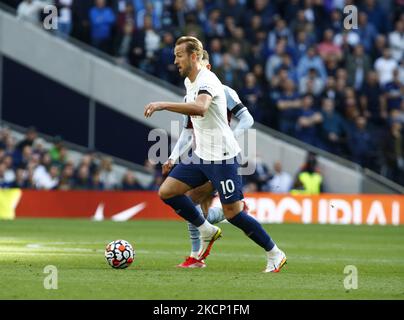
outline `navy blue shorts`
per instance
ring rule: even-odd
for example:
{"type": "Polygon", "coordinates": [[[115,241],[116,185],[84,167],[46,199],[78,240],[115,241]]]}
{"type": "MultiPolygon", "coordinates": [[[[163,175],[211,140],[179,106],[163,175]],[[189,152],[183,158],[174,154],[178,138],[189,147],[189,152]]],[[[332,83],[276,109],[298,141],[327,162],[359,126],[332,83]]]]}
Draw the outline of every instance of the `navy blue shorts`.
{"type": "Polygon", "coordinates": [[[200,161],[200,163],[193,163],[187,164],[179,163],[170,171],[169,176],[178,180],[188,185],[193,188],[200,186],[210,180],[215,189],[218,191],[221,203],[226,204],[235,202],[244,198],[242,191],[242,180],[241,176],[237,174],[239,165],[236,158],[232,159],[213,162],[200,161]]]}

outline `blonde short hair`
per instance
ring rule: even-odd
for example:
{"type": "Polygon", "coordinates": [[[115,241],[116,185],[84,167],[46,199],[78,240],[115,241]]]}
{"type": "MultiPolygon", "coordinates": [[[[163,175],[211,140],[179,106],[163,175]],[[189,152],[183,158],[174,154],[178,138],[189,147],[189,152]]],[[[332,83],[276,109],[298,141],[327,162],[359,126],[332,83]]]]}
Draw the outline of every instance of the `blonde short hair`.
{"type": "Polygon", "coordinates": [[[203,46],[200,40],[199,41],[196,37],[190,36],[183,36],[178,39],[177,40],[175,45],[177,46],[182,44],[185,43],[186,45],[186,52],[190,55],[195,52],[199,60],[202,60],[203,54],[203,46]]]}

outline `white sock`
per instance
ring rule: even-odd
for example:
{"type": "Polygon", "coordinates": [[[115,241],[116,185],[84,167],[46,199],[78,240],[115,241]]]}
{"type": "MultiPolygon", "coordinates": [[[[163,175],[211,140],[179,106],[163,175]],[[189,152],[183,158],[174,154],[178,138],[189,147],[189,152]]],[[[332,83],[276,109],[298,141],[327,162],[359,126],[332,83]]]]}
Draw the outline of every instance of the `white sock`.
{"type": "Polygon", "coordinates": [[[205,221],[201,226],[197,227],[201,235],[201,237],[208,237],[212,235],[212,234],[216,229],[215,227],[206,220],[205,221]]]}
{"type": "Polygon", "coordinates": [[[191,252],[190,256],[196,259],[198,258],[199,252],[200,251],[196,252],[192,251],[191,252]]]}
{"type": "Polygon", "coordinates": [[[267,255],[268,257],[272,257],[278,254],[280,251],[276,244],[275,245],[270,251],[267,251],[267,255]]]}
{"type": "Polygon", "coordinates": [[[199,205],[195,205],[195,207],[198,211],[199,212],[203,215],[204,215],[200,205],[198,204],[199,205]]]}
{"type": "Polygon", "coordinates": [[[211,207],[210,209],[209,207],[209,212],[207,218],[207,219],[211,224],[215,224],[220,222],[224,220],[225,218],[222,207],[211,207]]]}

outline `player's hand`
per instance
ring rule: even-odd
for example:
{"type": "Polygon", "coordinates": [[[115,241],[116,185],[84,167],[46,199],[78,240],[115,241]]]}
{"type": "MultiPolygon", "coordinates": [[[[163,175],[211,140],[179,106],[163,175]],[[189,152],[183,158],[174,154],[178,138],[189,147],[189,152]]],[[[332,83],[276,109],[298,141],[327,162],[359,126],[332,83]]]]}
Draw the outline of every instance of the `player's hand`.
{"type": "Polygon", "coordinates": [[[160,102],[153,102],[146,105],[144,113],[144,116],[147,118],[151,117],[152,115],[155,111],[159,111],[164,110],[164,107],[162,103],[160,102]]]}
{"type": "Polygon", "coordinates": [[[168,174],[174,165],[173,161],[170,159],[168,159],[162,166],[162,175],[164,176],[168,175],[168,174]]]}

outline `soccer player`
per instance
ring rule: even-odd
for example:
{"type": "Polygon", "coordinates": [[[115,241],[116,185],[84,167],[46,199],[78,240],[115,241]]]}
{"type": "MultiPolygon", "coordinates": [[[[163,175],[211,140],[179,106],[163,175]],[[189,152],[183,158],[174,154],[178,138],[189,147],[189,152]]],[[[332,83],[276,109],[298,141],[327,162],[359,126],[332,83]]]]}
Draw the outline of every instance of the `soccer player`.
{"type": "Polygon", "coordinates": [[[202,245],[198,256],[198,260],[204,260],[209,254],[213,244],[221,235],[221,229],[209,223],[201,213],[197,210],[189,197],[184,193],[211,180],[213,187],[218,190],[225,217],[229,222],[242,230],[251,239],[264,249],[267,254],[267,264],[264,272],[278,272],[286,262],[286,257],[283,251],[279,249],[267,233],[257,221],[243,210],[241,176],[237,173],[239,165],[236,157],[241,150],[228,124],[226,114],[226,98],[223,86],[215,74],[202,66],[203,47],[201,42],[195,37],[185,36],[177,40],[174,51],[175,57],[174,63],[178,68],[181,76],[189,78],[190,82],[186,86],[186,102],[179,103],[167,102],[152,102],[145,106],[144,114],[146,118],[151,117],[154,112],[166,110],[191,116],[196,147],[194,152],[199,162],[191,162],[190,164],[180,163],[173,168],[160,187],[159,196],[165,203],[173,208],[177,214],[197,227],[201,235],[202,245]]]}
{"type": "MultiPolygon", "coordinates": [[[[210,181],[203,185],[187,192],[188,195],[196,205],[197,210],[203,213],[207,219],[211,224],[215,224],[224,220],[225,216],[221,207],[214,207],[210,208],[213,199],[214,189],[210,181]]],[[[229,124],[233,114],[239,121],[239,122],[232,132],[236,138],[252,126],[254,122],[253,118],[246,107],[242,103],[236,92],[229,87],[224,85],[227,104],[227,117],[229,124]]],[[[184,126],[179,138],[169,158],[163,166],[163,175],[167,175],[179,158],[190,150],[193,140],[193,130],[191,118],[184,115],[184,126]]],[[[192,246],[190,255],[177,267],[188,268],[202,268],[206,266],[205,261],[198,260],[198,256],[200,248],[200,235],[198,229],[192,224],[188,222],[188,228],[192,246]]],[[[209,62],[209,53],[205,50],[203,52],[202,65],[211,71],[211,66],[209,62]]],[[[186,78],[187,86],[190,80],[186,78]]]]}

